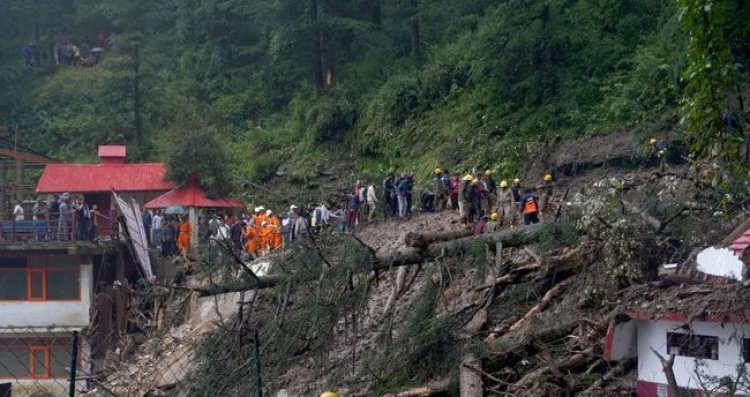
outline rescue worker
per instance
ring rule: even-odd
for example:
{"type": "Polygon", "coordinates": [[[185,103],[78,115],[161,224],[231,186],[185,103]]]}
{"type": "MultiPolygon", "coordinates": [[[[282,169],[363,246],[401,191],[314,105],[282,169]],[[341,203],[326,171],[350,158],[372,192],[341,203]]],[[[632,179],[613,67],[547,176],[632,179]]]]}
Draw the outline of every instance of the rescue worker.
{"type": "Polygon", "coordinates": [[[271,230],[269,221],[265,220],[261,222],[261,227],[259,237],[260,245],[257,253],[261,256],[265,256],[269,251],[269,245],[271,238],[272,234],[272,230],[271,230]]]}
{"type": "Polygon", "coordinates": [[[188,253],[190,243],[190,239],[192,232],[192,227],[189,221],[186,216],[181,216],[180,222],[177,226],[177,232],[178,236],[177,243],[177,247],[183,258],[187,264],[189,264],[188,253]]]}
{"type": "Polygon", "coordinates": [[[515,202],[519,202],[521,193],[521,182],[519,178],[515,178],[513,181],[513,185],[512,185],[511,189],[513,193],[515,202]]]}
{"type": "Polygon", "coordinates": [[[524,220],[524,224],[526,225],[539,223],[539,210],[538,197],[532,193],[532,189],[526,188],[524,194],[520,197],[519,204],[519,211],[523,214],[524,220]]]}
{"type": "Polygon", "coordinates": [[[483,215],[483,209],[482,205],[485,204],[483,200],[486,196],[486,192],[483,188],[478,178],[473,178],[471,184],[472,188],[471,203],[471,207],[469,213],[469,221],[474,223],[474,220],[479,220],[483,215]]]}
{"type": "Polygon", "coordinates": [[[483,204],[484,214],[485,215],[489,216],[490,212],[496,207],[497,189],[497,185],[496,181],[492,177],[493,173],[491,170],[487,169],[484,176],[481,181],[483,187],[486,192],[486,197],[483,204]]]}
{"type": "Polygon", "coordinates": [[[247,252],[250,257],[254,259],[258,256],[258,236],[255,227],[252,225],[245,225],[243,232],[246,240],[244,246],[245,252],[247,252]]]}
{"type": "Polygon", "coordinates": [[[261,235],[262,237],[263,222],[266,222],[267,220],[265,213],[265,209],[262,205],[256,208],[256,212],[252,219],[252,223],[255,230],[256,250],[258,255],[263,253],[265,248],[262,244],[261,235]]]}
{"type": "Polygon", "coordinates": [[[497,212],[493,212],[490,216],[490,220],[485,224],[484,229],[484,233],[491,233],[496,231],[499,230],[499,225],[498,223],[499,219],[499,215],[497,212]]]}
{"type": "Polygon", "coordinates": [[[654,155],[659,159],[660,167],[660,172],[665,172],[666,168],[666,161],[667,147],[666,143],[662,140],[658,140],[653,137],[649,141],[649,145],[652,146],[654,155]]]}
{"type": "Polygon", "coordinates": [[[553,201],[555,192],[554,179],[551,174],[547,174],[544,176],[541,194],[540,207],[540,212],[543,218],[545,213],[551,211],[551,204],[553,201]]]}
{"type": "Polygon", "coordinates": [[[500,224],[507,222],[512,228],[515,224],[516,213],[513,209],[516,201],[514,192],[508,185],[508,181],[504,180],[500,182],[500,188],[497,194],[497,206],[496,213],[501,219],[500,224]]]}
{"type": "Polygon", "coordinates": [[[461,182],[458,188],[458,203],[459,215],[462,225],[466,226],[468,223],[469,210],[471,205],[472,195],[473,197],[471,183],[473,178],[470,174],[466,174],[461,180],[461,182]]]}
{"type": "Polygon", "coordinates": [[[269,218],[270,228],[272,232],[270,242],[270,250],[276,250],[282,247],[283,243],[283,231],[281,226],[281,222],[279,218],[276,214],[271,214],[269,218]]]}
{"type": "Polygon", "coordinates": [[[338,394],[332,391],[326,391],[321,394],[320,397],[338,397],[338,394]]]}
{"type": "Polygon", "coordinates": [[[446,202],[445,199],[445,189],[442,177],[443,177],[443,171],[440,167],[434,169],[433,190],[435,204],[435,208],[439,211],[445,209],[446,202]]]}

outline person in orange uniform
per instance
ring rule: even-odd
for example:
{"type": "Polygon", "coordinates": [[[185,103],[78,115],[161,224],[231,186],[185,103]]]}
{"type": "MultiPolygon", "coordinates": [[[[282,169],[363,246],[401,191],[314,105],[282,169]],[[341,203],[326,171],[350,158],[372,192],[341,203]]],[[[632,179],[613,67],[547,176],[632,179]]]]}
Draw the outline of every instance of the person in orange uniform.
{"type": "Polygon", "coordinates": [[[273,232],[268,221],[264,220],[261,225],[260,234],[260,244],[261,244],[259,252],[262,256],[268,252],[269,243],[270,243],[273,232]]]}
{"type": "Polygon", "coordinates": [[[265,214],[265,209],[261,206],[256,208],[256,212],[252,219],[255,230],[257,249],[258,254],[261,255],[265,252],[266,246],[262,240],[263,232],[263,223],[267,222],[267,218],[265,214]]]}
{"type": "Polygon", "coordinates": [[[177,240],[177,246],[186,263],[190,263],[189,262],[188,256],[187,256],[190,244],[190,239],[192,231],[192,227],[187,217],[183,216],[177,226],[178,239],[177,240]]]}
{"type": "Polygon", "coordinates": [[[270,250],[275,250],[281,248],[283,240],[283,232],[281,227],[281,223],[278,217],[270,211],[267,211],[267,215],[269,219],[269,227],[272,233],[269,240],[270,250]]]}
{"type": "Polygon", "coordinates": [[[245,250],[251,257],[255,258],[258,254],[258,236],[256,232],[254,227],[250,225],[246,225],[243,231],[246,238],[246,242],[244,246],[245,250]]]}

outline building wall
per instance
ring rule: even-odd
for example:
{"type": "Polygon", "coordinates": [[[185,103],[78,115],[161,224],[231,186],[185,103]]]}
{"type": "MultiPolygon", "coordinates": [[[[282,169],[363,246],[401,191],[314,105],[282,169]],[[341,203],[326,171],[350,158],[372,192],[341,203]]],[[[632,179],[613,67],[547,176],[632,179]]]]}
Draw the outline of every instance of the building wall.
{"type": "Polygon", "coordinates": [[[88,326],[90,318],[90,311],[93,294],[93,266],[90,256],[82,256],[84,263],[81,264],[80,285],[80,301],[0,301],[0,327],[44,327],[52,325],[68,327],[83,327],[88,326]]]}
{"type": "MultiPolygon", "coordinates": [[[[750,338],[750,325],[744,324],[723,323],[715,322],[693,322],[690,327],[696,335],[717,336],[719,340],[718,360],[704,359],[699,367],[701,372],[714,376],[736,376],[736,365],[743,360],[741,352],[742,337],[750,338]]],[[[651,346],[665,358],[668,358],[667,347],[667,332],[679,331],[685,323],[675,321],[639,321],[637,326],[638,344],[638,381],[662,384],[667,383],[660,361],[650,349],[651,346]]],[[[679,386],[693,389],[700,389],[701,387],[695,374],[696,370],[696,359],[677,355],[675,359],[673,368],[677,382],[679,386]]]]}

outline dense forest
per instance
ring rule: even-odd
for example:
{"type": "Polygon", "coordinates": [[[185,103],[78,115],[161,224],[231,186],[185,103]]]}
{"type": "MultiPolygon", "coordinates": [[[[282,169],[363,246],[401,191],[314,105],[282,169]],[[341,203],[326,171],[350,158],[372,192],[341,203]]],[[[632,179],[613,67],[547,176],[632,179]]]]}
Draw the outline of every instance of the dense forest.
{"type": "Polygon", "coordinates": [[[727,163],[739,159],[744,131],[721,121],[745,116],[740,94],[746,74],[745,62],[750,56],[750,4],[741,0],[473,0],[250,0],[132,0],[1,0],[0,5],[0,117],[6,135],[35,150],[63,160],[94,160],[96,144],[128,143],[130,160],[169,160],[171,176],[180,179],[193,168],[216,193],[248,180],[266,181],[282,166],[292,180],[305,181],[337,160],[352,164],[360,171],[376,175],[391,169],[409,168],[424,176],[437,164],[453,168],[489,167],[504,172],[520,172],[529,158],[544,156],[547,145],[563,139],[630,128],[646,136],[684,133],[697,155],[720,151],[727,163]],[[96,47],[96,62],[59,59],[59,47],[69,44],[88,53],[96,47]]]}

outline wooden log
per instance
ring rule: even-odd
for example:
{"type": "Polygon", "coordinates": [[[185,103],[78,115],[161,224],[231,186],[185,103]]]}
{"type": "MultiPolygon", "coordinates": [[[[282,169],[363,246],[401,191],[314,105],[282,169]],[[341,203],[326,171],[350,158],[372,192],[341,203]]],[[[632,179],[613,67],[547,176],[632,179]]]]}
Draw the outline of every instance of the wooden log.
{"type": "MultiPolygon", "coordinates": [[[[444,252],[446,256],[455,256],[463,254],[478,246],[489,246],[494,248],[497,243],[502,243],[503,247],[518,247],[535,242],[539,238],[542,224],[536,224],[523,227],[519,227],[496,232],[460,238],[455,240],[433,243],[422,249],[408,247],[376,253],[370,269],[376,271],[389,269],[395,267],[417,264],[437,258],[444,252]]],[[[252,279],[246,282],[232,285],[218,285],[194,289],[201,296],[208,296],[232,292],[247,291],[253,289],[262,289],[277,286],[281,281],[281,277],[272,275],[252,279]]]]}
{"type": "Polygon", "coordinates": [[[561,282],[547,291],[538,304],[533,307],[519,320],[508,329],[512,331],[519,329],[528,321],[540,312],[545,309],[551,300],[563,291],[573,282],[574,278],[569,278],[561,282]]]}
{"type": "Polygon", "coordinates": [[[631,367],[633,367],[636,361],[635,358],[629,358],[620,361],[617,365],[610,370],[601,378],[593,383],[591,386],[581,393],[581,395],[587,395],[592,394],[599,388],[603,386],[614,378],[618,376],[622,373],[626,373],[631,367]]]}
{"type": "Polygon", "coordinates": [[[551,371],[551,367],[554,367],[557,372],[566,371],[577,367],[589,361],[593,355],[593,347],[589,347],[588,349],[564,359],[550,364],[550,365],[540,368],[527,374],[514,384],[514,388],[527,388],[532,385],[535,379],[551,371]]]}
{"type": "Polygon", "coordinates": [[[450,388],[451,382],[449,378],[444,380],[434,381],[420,387],[415,388],[396,393],[383,395],[383,397],[425,397],[446,395],[450,388]]]}
{"type": "Polygon", "coordinates": [[[424,247],[431,243],[443,241],[454,240],[459,238],[471,236],[473,233],[472,229],[461,228],[461,229],[456,230],[433,232],[426,232],[422,233],[414,232],[407,233],[405,237],[405,245],[409,247],[413,247],[417,248],[424,247]]]}
{"type": "MultiPolygon", "coordinates": [[[[570,321],[552,327],[534,332],[530,332],[517,341],[508,341],[502,345],[506,347],[501,350],[490,353],[492,363],[499,366],[512,366],[525,357],[533,355],[537,352],[536,345],[539,343],[547,343],[568,336],[580,325],[580,321],[570,321]]],[[[484,343],[488,343],[487,338],[484,343]]],[[[498,337],[494,337],[493,341],[498,337]]]]}
{"type": "Polygon", "coordinates": [[[476,358],[473,354],[468,354],[463,358],[462,363],[459,367],[459,383],[460,397],[483,397],[483,387],[481,374],[476,370],[471,369],[472,366],[481,371],[482,366],[481,361],[476,358]]]}

